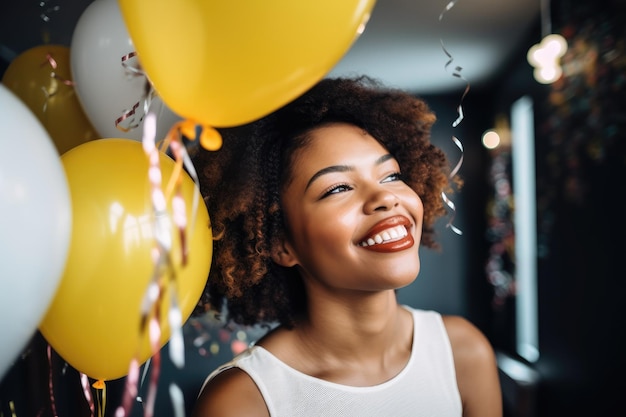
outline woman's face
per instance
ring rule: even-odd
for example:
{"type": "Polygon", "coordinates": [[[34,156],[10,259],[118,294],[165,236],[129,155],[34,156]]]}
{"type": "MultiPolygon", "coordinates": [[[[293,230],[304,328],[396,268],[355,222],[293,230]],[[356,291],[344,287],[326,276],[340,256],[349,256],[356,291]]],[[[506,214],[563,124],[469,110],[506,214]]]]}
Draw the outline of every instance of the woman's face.
{"type": "Polygon", "coordinates": [[[417,194],[401,180],[398,163],[379,142],[358,127],[341,123],[318,128],[311,133],[312,140],[303,148],[296,152],[292,180],[282,192],[281,200],[288,229],[285,247],[289,256],[283,258],[287,266],[297,265],[307,283],[340,290],[374,291],[399,288],[409,284],[416,278],[420,267],[418,252],[423,218],[423,205],[417,194]]]}

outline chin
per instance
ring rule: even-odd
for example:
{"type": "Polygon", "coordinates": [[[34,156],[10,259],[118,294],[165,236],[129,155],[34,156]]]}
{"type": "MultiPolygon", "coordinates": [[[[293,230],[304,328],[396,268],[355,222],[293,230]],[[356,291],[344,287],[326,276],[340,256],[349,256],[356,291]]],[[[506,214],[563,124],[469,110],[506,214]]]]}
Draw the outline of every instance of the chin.
{"type": "Polygon", "coordinates": [[[396,271],[394,275],[396,280],[397,285],[396,288],[400,288],[405,287],[413,283],[417,278],[419,274],[420,270],[420,265],[418,261],[417,265],[413,265],[412,267],[408,268],[400,268],[396,271]]]}

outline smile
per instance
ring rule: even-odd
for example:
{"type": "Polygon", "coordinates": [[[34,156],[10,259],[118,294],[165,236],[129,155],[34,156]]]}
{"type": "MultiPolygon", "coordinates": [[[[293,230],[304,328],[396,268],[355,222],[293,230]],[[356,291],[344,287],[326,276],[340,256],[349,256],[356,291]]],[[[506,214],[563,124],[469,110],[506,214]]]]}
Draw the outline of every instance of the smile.
{"type": "Polygon", "coordinates": [[[357,245],[362,248],[371,251],[384,253],[388,253],[400,251],[413,247],[415,243],[414,237],[409,231],[411,227],[411,222],[407,217],[400,215],[396,215],[381,221],[372,227],[365,236],[361,239],[357,245]]]}
{"type": "Polygon", "coordinates": [[[366,240],[358,244],[362,247],[367,247],[396,241],[406,237],[408,233],[407,229],[403,225],[399,225],[383,231],[370,237],[366,240]]]}

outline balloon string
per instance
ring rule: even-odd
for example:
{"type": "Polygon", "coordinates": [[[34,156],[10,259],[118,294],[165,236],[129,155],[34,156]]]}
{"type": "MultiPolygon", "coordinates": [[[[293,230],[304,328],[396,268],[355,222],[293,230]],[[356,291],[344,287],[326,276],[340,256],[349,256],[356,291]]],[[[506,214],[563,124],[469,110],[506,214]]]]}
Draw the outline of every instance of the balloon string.
{"type": "Polygon", "coordinates": [[[147,399],[144,411],[144,417],[152,417],[154,414],[154,408],[158,385],[158,381],[160,374],[160,369],[161,361],[159,345],[160,345],[161,331],[159,321],[160,317],[159,310],[160,310],[158,306],[156,308],[157,312],[149,323],[149,335],[151,344],[154,354],[152,357],[153,366],[149,383],[147,399]]]}
{"type": "Polygon", "coordinates": [[[94,413],[95,407],[90,387],[89,379],[87,375],[83,373],[80,373],[80,378],[81,384],[83,391],[84,396],[88,404],[90,411],[90,417],[94,417],[94,413]]]}
{"type": "MultiPolygon", "coordinates": [[[[187,264],[188,256],[188,248],[185,230],[187,225],[186,210],[186,205],[182,193],[182,165],[183,161],[181,152],[182,145],[179,141],[171,143],[170,148],[176,160],[174,173],[170,178],[167,189],[167,196],[172,194],[172,210],[174,223],[178,230],[181,247],[181,254],[182,256],[181,263],[183,267],[187,264]]],[[[196,218],[197,203],[196,198],[197,193],[194,189],[194,202],[192,220],[196,218]]]]}
{"type": "Polygon", "coordinates": [[[172,288],[170,299],[170,305],[175,308],[170,308],[168,315],[168,321],[172,330],[169,343],[169,348],[170,358],[172,362],[177,368],[181,369],[185,366],[184,349],[184,342],[182,330],[183,320],[180,308],[178,305],[178,297],[174,288],[172,288]]]}
{"type": "Polygon", "coordinates": [[[57,416],[56,405],[55,400],[53,380],[52,352],[52,348],[51,348],[50,344],[47,344],[47,355],[49,370],[48,386],[51,404],[51,409],[54,416],[57,416]]]}
{"type": "Polygon", "coordinates": [[[164,152],[168,147],[172,152],[176,162],[174,171],[167,184],[165,194],[168,201],[176,191],[178,195],[173,202],[174,208],[175,221],[179,229],[184,247],[183,255],[186,260],[187,252],[185,240],[191,239],[191,234],[187,239],[183,239],[183,234],[186,223],[184,217],[184,202],[180,193],[181,176],[183,167],[192,179],[195,185],[192,206],[191,226],[189,229],[193,232],[195,229],[195,223],[197,210],[200,198],[199,183],[197,172],[182,140],[183,135],[191,140],[199,140],[202,146],[208,150],[218,150],[222,144],[222,138],[218,131],[210,126],[201,126],[190,120],[186,120],[175,123],[170,129],[164,140],[159,147],[164,152]]]}
{"type": "MultiPolygon", "coordinates": [[[[143,340],[143,337],[146,333],[146,327],[148,327],[148,335],[152,354],[151,359],[152,367],[148,398],[146,404],[144,404],[144,416],[151,416],[154,409],[154,401],[158,384],[158,379],[160,372],[160,347],[161,331],[159,326],[160,320],[160,311],[159,307],[162,301],[163,287],[160,282],[155,282],[153,278],[144,296],[142,303],[142,313],[139,332],[140,336],[139,340],[143,340]]],[[[142,402],[142,398],[138,396],[139,364],[138,360],[140,348],[138,347],[136,356],[131,361],[125,387],[122,403],[116,410],[115,417],[122,417],[130,415],[133,399],[142,402]]],[[[157,276],[161,277],[160,272],[157,276]]]]}
{"type": "MultiPolygon", "coordinates": [[[[160,307],[162,303],[166,284],[170,291],[170,301],[168,318],[172,332],[170,343],[174,348],[172,354],[173,362],[181,368],[185,362],[179,358],[184,357],[182,334],[182,316],[177,298],[177,288],[176,275],[171,254],[173,244],[172,225],[177,226],[181,243],[182,261],[184,266],[187,258],[186,228],[187,224],[185,204],[182,194],[182,166],[184,159],[184,148],[179,137],[168,135],[165,141],[165,145],[169,144],[176,161],[176,166],[169,182],[173,188],[165,194],[162,189],[162,172],[160,168],[160,150],[156,145],[156,116],[150,111],[145,118],[142,143],[149,162],[148,176],[151,189],[151,198],[154,217],[154,226],[155,245],[152,251],[154,266],[152,277],[143,297],[141,305],[140,341],[147,332],[150,342],[152,367],[147,397],[144,406],[144,415],[149,417],[153,415],[161,363],[160,352],[160,342],[162,334],[160,326],[161,316],[160,307]],[[167,202],[172,199],[173,216],[167,211],[167,202]]],[[[138,362],[139,348],[136,357],[131,363],[123,401],[116,411],[116,417],[122,417],[129,414],[133,398],[140,399],[137,395],[139,367],[138,362]]],[[[194,212],[198,208],[195,203],[194,212]]]]}
{"type": "Polygon", "coordinates": [[[133,398],[138,398],[137,382],[137,378],[139,367],[137,360],[134,357],[131,361],[126,379],[124,394],[120,405],[116,410],[115,415],[116,417],[129,415],[130,411],[132,407],[132,402],[133,398]]]}
{"type": "Polygon", "coordinates": [[[145,78],[145,91],[138,101],[132,105],[130,109],[123,111],[122,115],[115,120],[115,127],[121,131],[128,132],[139,127],[144,117],[148,112],[153,99],[155,97],[156,93],[154,89],[148,80],[146,75],[139,65],[133,66],[129,61],[137,56],[137,52],[133,51],[121,57],[121,64],[128,74],[145,78]],[[140,107],[143,102],[143,112],[141,115],[137,115],[137,111],[140,107]],[[122,126],[121,123],[127,120],[128,126],[122,126]]]}
{"type": "MultiPolygon", "coordinates": [[[[179,306],[175,272],[171,255],[173,238],[171,234],[172,224],[177,227],[181,245],[181,257],[183,266],[187,264],[188,258],[186,205],[182,195],[183,166],[195,182],[191,222],[195,221],[200,197],[197,173],[182,141],[182,133],[195,140],[197,136],[188,134],[197,131],[196,126],[187,121],[175,124],[158,148],[156,142],[156,116],[150,111],[145,117],[142,144],[149,161],[148,175],[151,187],[151,198],[154,215],[155,245],[152,252],[154,265],[153,276],[144,295],[141,308],[140,335],[145,335],[147,330],[152,353],[151,359],[152,367],[146,403],[138,396],[139,354],[131,361],[122,403],[115,412],[115,417],[124,417],[130,414],[133,398],[144,404],[144,416],[149,417],[153,416],[161,364],[160,349],[161,332],[160,323],[160,309],[163,299],[165,285],[170,289],[170,304],[167,316],[171,331],[169,350],[172,362],[179,368],[184,367],[184,344],[182,332],[182,314],[179,306]],[[160,153],[170,148],[175,161],[175,166],[164,193],[162,189],[163,180],[159,162],[160,153]],[[167,203],[172,200],[172,217],[167,210],[167,203]],[[170,277],[165,284],[166,275],[170,277]]],[[[210,128],[202,131],[208,132],[209,138],[204,138],[205,144],[214,149],[221,147],[221,135],[214,129],[210,128]]],[[[176,386],[169,388],[175,410],[180,408],[183,401],[176,394],[176,386]]],[[[146,367],[142,381],[146,374],[146,367]]]]}
{"type": "MultiPolygon", "coordinates": [[[[139,388],[138,390],[139,392],[144,385],[144,383],[147,375],[150,368],[151,360],[151,358],[149,358],[144,365],[141,378],[138,384],[139,388]]],[[[143,400],[139,393],[138,391],[136,396],[136,401],[141,404],[142,404],[143,407],[143,400]]]]}
{"type": "MultiPolygon", "coordinates": [[[[189,129],[188,122],[178,122],[171,128],[161,146],[161,150],[170,149],[175,159],[175,167],[166,187],[165,196],[166,201],[172,199],[173,218],[174,224],[177,228],[181,245],[181,262],[184,267],[188,261],[188,242],[192,236],[186,234],[187,226],[186,205],[182,195],[182,171],[184,167],[194,182],[194,192],[191,213],[191,232],[195,229],[196,216],[200,199],[199,180],[194,166],[182,142],[182,125],[187,126],[183,129],[189,129]]],[[[184,367],[184,346],[182,334],[182,317],[178,301],[177,286],[172,282],[170,294],[170,309],[168,313],[168,319],[171,330],[169,353],[173,363],[179,368],[184,367]]],[[[154,138],[145,137],[149,142],[146,147],[151,148],[154,138]]],[[[151,121],[146,123],[153,123],[154,116],[149,113],[148,117],[151,121]]],[[[151,134],[151,130],[146,130],[147,134],[151,134]]]]}
{"type": "Polygon", "coordinates": [[[185,417],[184,396],[182,390],[176,384],[172,383],[169,388],[171,400],[174,412],[174,417],[185,417]]]}
{"type": "MultiPolygon", "coordinates": [[[[461,123],[464,118],[463,107],[463,102],[470,89],[470,83],[461,75],[463,68],[460,66],[455,66],[453,71],[452,76],[462,79],[466,82],[466,86],[460,100],[457,110],[458,116],[452,124],[452,127],[455,128],[461,123]]],[[[456,206],[452,200],[446,195],[445,191],[442,191],[441,195],[444,202],[448,207],[452,213],[446,225],[449,228],[455,233],[462,236],[462,231],[453,225],[454,220],[456,216],[456,206]]],[[[457,175],[463,163],[464,157],[464,151],[462,143],[457,137],[453,135],[452,139],[454,143],[460,151],[461,155],[457,163],[449,175],[451,181],[457,175]]],[[[444,68],[447,72],[449,67],[454,62],[454,58],[446,48],[442,39],[440,39],[441,46],[444,53],[448,57],[448,61],[444,64],[444,68]]],[[[445,14],[455,6],[458,0],[451,0],[446,5],[446,6],[439,16],[439,21],[441,22],[445,14]]]]}
{"type": "Polygon", "coordinates": [[[106,383],[102,380],[98,380],[92,385],[96,389],[97,417],[104,417],[106,408],[106,383]]]}
{"type": "Polygon", "coordinates": [[[11,417],[15,417],[17,416],[16,414],[14,401],[10,400],[9,402],[9,406],[11,413],[11,417]]]}

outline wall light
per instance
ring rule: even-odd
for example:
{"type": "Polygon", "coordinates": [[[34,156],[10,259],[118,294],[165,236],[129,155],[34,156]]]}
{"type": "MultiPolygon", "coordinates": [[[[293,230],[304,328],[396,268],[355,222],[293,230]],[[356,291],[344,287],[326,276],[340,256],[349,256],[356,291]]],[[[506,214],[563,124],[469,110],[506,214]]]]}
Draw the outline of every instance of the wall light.
{"type": "Polygon", "coordinates": [[[494,130],[488,130],[483,134],[482,138],[482,142],[484,147],[488,149],[494,149],[498,147],[500,143],[500,137],[498,133],[494,130]]]}
{"type": "Polygon", "coordinates": [[[508,119],[504,114],[500,113],[495,116],[495,126],[485,131],[482,136],[482,144],[487,149],[493,150],[499,147],[510,148],[511,144],[511,134],[508,119]]]}

